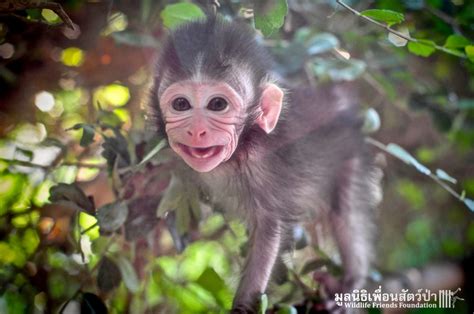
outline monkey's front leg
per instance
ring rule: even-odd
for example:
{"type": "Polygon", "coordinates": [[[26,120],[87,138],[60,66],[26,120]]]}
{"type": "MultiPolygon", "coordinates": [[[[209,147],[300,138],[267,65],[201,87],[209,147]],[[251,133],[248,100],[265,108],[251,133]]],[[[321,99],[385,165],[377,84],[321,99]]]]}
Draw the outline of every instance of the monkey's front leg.
{"type": "Polygon", "coordinates": [[[258,217],[251,230],[249,251],[246,263],[244,268],[242,277],[234,299],[232,313],[252,313],[256,312],[256,307],[258,303],[259,296],[264,293],[271,275],[272,269],[275,263],[280,247],[281,237],[281,223],[277,218],[266,216],[264,217],[258,217]]]}

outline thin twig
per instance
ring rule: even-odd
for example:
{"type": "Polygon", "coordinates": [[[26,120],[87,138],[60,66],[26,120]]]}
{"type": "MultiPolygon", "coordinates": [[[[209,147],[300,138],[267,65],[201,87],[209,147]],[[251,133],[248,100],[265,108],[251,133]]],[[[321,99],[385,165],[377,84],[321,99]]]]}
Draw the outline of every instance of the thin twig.
{"type": "Polygon", "coordinates": [[[465,55],[456,51],[454,52],[451,50],[433,43],[427,43],[422,40],[414,38],[408,35],[406,35],[393,29],[387,25],[362,14],[358,11],[354,9],[340,0],[336,0],[336,2],[355,15],[364,19],[386,30],[391,33],[396,35],[408,41],[420,44],[425,46],[432,47],[436,49],[455,56],[462,58],[467,58],[465,55]]]}
{"type": "Polygon", "coordinates": [[[98,223],[97,222],[93,224],[80,232],[81,235],[83,235],[89,231],[95,228],[96,227],[98,227],[98,223]]]}
{"type": "MultiPolygon", "coordinates": [[[[453,196],[457,198],[459,200],[464,202],[464,197],[453,189],[434,174],[432,173],[426,174],[443,188],[453,196]]],[[[404,161],[398,157],[394,155],[388,150],[386,145],[372,138],[368,137],[367,139],[366,137],[366,142],[389,154],[394,157],[398,159],[404,161]]]]}
{"type": "Polygon", "coordinates": [[[395,30],[391,28],[387,25],[377,21],[367,16],[363,15],[358,11],[356,10],[344,3],[340,0],[336,0],[336,2],[354,14],[381,27],[394,34],[408,41],[416,42],[420,42],[417,39],[413,38],[395,30]]]}

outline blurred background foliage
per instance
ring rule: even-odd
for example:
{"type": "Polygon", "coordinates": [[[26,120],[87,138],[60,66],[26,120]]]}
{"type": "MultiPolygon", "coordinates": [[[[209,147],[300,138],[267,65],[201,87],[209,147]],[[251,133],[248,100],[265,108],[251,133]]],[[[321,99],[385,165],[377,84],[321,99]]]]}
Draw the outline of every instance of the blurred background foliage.
{"type": "MultiPolygon", "coordinates": [[[[245,250],[246,228],[238,221],[223,215],[220,208],[213,210],[191,189],[172,175],[173,160],[144,118],[148,82],[153,73],[153,59],[167,30],[187,21],[205,16],[202,7],[207,1],[184,2],[166,1],[97,1],[67,0],[58,2],[67,14],[41,1],[5,1],[0,6],[0,313],[47,313],[61,310],[105,313],[220,313],[229,309],[245,250]]],[[[474,243],[473,203],[474,183],[474,2],[466,0],[417,0],[343,1],[354,10],[415,40],[408,42],[330,0],[287,0],[268,1],[222,0],[217,11],[227,18],[244,20],[258,29],[260,41],[274,54],[276,71],[288,85],[351,81],[357,84],[367,118],[365,129],[387,153],[384,184],[384,200],[380,207],[377,259],[373,279],[411,267],[422,267],[436,261],[461,261],[472,254],[474,243]]],[[[311,291],[318,287],[310,271],[321,269],[338,273],[337,259],[322,249],[312,222],[307,229],[295,229],[296,250],[270,289],[269,307],[277,313],[318,312],[318,300],[311,291]]],[[[467,303],[459,302],[456,312],[467,313],[467,303]]]]}

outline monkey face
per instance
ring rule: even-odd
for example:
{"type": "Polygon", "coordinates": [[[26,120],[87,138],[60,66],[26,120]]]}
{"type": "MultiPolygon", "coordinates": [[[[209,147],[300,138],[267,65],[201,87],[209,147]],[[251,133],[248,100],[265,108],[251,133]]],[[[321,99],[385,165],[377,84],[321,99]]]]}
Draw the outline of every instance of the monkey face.
{"type": "Polygon", "coordinates": [[[160,108],[163,114],[170,146],[190,167],[199,172],[209,172],[230,158],[236,149],[245,109],[242,99],[236,91],[226,83],[199,83],[191,81],[182,81],[171,85],[165,90],[160,98],[160,108]]]}
{"type": "MultiPolygon", "coordinates": [[[[170,146],[190,167],[199,172],[209,172],[230,158],[237,148],[239,136],[244,125],[247,106],[240,95],[228,83],[218,82],[206,82],[182,81],[170,85],[162,94],[159,101],[165,124],[170,146]]],[[[275,127],[281,111],[283,99],[283,91],[274,84],[269,83],[264,86],[259,104],[258,116],[255,123],[267,133],[271,132],[275,127]]]]}

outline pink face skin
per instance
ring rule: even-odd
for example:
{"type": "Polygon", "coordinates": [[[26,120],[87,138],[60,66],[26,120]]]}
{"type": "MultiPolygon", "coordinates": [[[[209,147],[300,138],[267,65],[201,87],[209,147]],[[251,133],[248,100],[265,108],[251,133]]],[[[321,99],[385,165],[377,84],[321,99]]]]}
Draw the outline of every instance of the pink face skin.
{"type": "Polygon", "coordinates": [[[242,123],[241,119],[245,112],[245,107],[243,100],[235,90],[227,84],[223,83],[183,81],[170,85],[163,93],[160,98],[160,105],[164,118],[170,146],[190,167],[199,172],[209,172],[230,158],[237,147],[238,133],[237,126],[242,123]],[[216,98],[222,98],[228,103],[224,110],[211,110],[209,103],[216,98]],[[173,106],[173,102],[182,97],[189,103],[189,107],[185,106],[184,110],[176,110],[173,106]]]}

